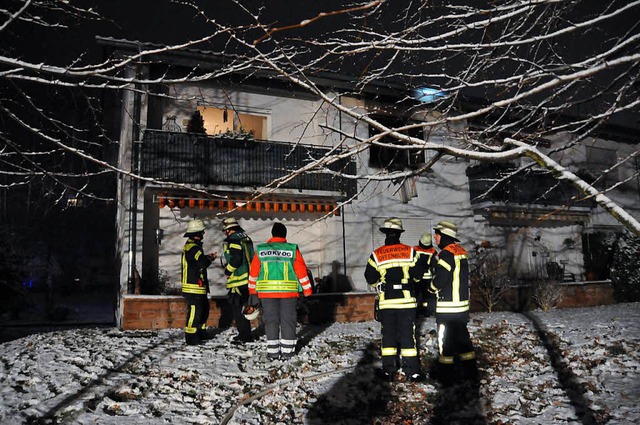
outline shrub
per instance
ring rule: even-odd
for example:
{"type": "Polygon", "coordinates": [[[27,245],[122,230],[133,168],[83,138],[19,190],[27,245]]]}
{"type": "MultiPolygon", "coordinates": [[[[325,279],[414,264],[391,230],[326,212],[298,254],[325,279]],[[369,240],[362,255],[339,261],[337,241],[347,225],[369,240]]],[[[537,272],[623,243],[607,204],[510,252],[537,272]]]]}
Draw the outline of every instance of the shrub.
{"type": "Polygon", "coordinates": [[[161,268],[158,272],[157,287],[156,289],[158,294],[167,294],[167,290],[170,289],[170,283],[169,285],[170,280],[169,275],[167,271],[161,268]]]}
{"type": "Polygon", "coordinates": [[[616,243],[611,271],[611,278],[614,289],[614,295],[617,300],[627,302],[640,301],[640,267],[638,264],[638,258],[640,258],[640,238],[633,235],[628,232],[624,232],[616,243]]]}
{"type": "Polygon", "coordinates": [[[161,268],[158,273],[158,278],[157,285],[155,293],[163,295],[182,295],[182,290],[180,284],[176,285],[171,282],[171,279],[167,271],[161,268]]]}
{"type": "Polygon", "coordinates": [[[473,265],[470,274],[470,279],[480,297],[481,302],[488,312],[492,312],[494,307],[502,300],[502,297],[511,285],[511,281],[508,275],[508,265],[507,260],[499,256],[490,249],[477,249],[473,265]]]}
{"type": "Polygon", "coordinates": [[[545,311],[547,311],[557,306],[562,300],[563,296],[563,292],[560,287],[560,283],[551,279],[539,278],[532,281],[532,296],[533,300],[538,307],[545,311]]]}

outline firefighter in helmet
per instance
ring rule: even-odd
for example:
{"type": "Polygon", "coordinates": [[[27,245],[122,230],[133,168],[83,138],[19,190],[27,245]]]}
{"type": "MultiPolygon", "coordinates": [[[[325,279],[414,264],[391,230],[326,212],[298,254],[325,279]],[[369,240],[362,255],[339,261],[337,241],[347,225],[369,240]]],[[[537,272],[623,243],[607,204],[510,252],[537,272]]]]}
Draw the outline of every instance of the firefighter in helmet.
{"type": "Polygon", "coordinates": [[[224,218],[222,225],[222,229],[226,237],[223,243],[223,251],[226,262],[224,272],[227,279],[226,286],[228,293],[228,299],[236,325],[238,333],[233,340],[234,343],[244,343],[254,341],[251,332],[251,323],[243,314],[244,308],[250,304],[249,299],[250,294],[248,289],[249,267],[254,254],[254,246],[250,237],[239,224],[234,217],[224,218]]]}
{"type": "Polygon", "coordinates": [[[435,295],[431,287],[435,265],[437,261],[437,253],[432,244],[432,237],[431,232],[425,232],[421,237],[418,245],[414,247],[417,257],[417,264],[426,270],[416,288],[417,310],[419,316],[429,316],[435,312],[435,295]]]}
{"type": "Polygon", "coordinates": [[[185,340],[188,345],[195,345],[207,339],[206,324],[209,315],[210,305],[207,295],[209,291],[209,285],[207,273],[207,269],[217,256],[216,252],[204,255],[203,246],[203,240],[205,227],[202,220],[196,219],[189,222],[184,237],[188,238],[183,248],[181,256],[181,285],[182,293],[187,302],[187,307],[185,331],[185,340]]]}
{"type": "Polygon", "coordinates": [[[456,224],[446,221],[440,221],[434,229],[436,243],[440,249],[432,286],[437,295],[436,318],[438,341],[438,364],[433,372],[436,378],[445,386],[449,386],[460,380],[477,383],[478,374],[475,351],[467,327],[469,316],[470,291],[469,282],[469,260],[468,253],[458,242],[456,224]]]}
{"type": "Polygon", "coordinates": [[[420,267],[416,267],[416,255],[413,247],[400,243],[400,235],[404,231],[401,220],[397,218],[391,218],[384,221],[383,225],[379,230],[386,235],[384,245],[376,249],[371,253],[365,271],[365,278],[368,284],[374,286],[380,286],[379,313],[382,335],[382,345],[381,349],[382,359],[382,378],[390,382],[394,380],[398,367],[398,354],[400,355],[402,371],[409,381],[419,381],[425,378],[421,372],[415,334],[416,307],[415,282],[420,280],[424,272],[420,267]]]}

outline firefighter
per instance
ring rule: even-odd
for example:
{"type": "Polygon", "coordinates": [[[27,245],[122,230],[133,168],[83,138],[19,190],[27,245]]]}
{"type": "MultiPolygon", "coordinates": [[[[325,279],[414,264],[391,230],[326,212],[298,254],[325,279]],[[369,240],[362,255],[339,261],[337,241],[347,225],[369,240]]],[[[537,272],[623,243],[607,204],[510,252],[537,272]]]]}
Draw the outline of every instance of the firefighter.
{"type": "Polygon", "coordinates": [[[415,283],[421,279],[425,269],[416,266],[417,257],[413,248],[400,242],[400,235],[404,231],[401,220],[397,218],[391,218],[384,221],[383,225],[379,230],[386,235],[384,245],[376,249],[371,253],[365,271],[365,278],[368,284],[379,287],[379,318],[381,323],[382,341],[381,353],[382,357],[382,378],[387,381],[392,382],[398,369],[398,347],[400,347],[399,353],[402,360],[402,371],[410,382],[423,380],[425,375],[421,374],[415,334],[416,306],[415,283]]]}
{"type": "Polygon", "coordinates": [[[182,293],[186,300],[187,306],[185,333],[185,340],[188,345],[195,345],[208,338],[206,331],[206,323],[209,315],[210,305],[207,295],[209,291],[209,284],[207,274],[207,269],[217,256],[216,252],[205,255],[202,247],[205,227],[201,220],[196,219],[189,222],[184,237],[188,238],[183,248],[181,256],[181,273],[182,293]]]}
{"type": "Polygon", "coordinates": [[[435,377],[445,386],[450,386],[459,380],[473,382],[477,382],[478,374],[475,351],[467,327],[469,316],[470,290],[469,285],[469,259],[468,254],[463,247],[458,244],[457,231],[457,226],[453,223],[446,221],[440,221],[434,229],[435,233],[435,242],[440,249],[432,286],[437,295],[436,318],[438,341],[438,363],[434,371],[435,377]]]}
{"type": "Polygon", "coordinates": [[[272,230],[272,237],[265,243],[257,245],[255,254],[251,263],[249,277],[249,293],[258,295],[262,306],[262,318],[267,339],[267,354],[270,359],[287,359],[293,357],[297,343],[296,330],[297,316],[296,307],[300,291],[305,297],[312,294],[312,288],[305,261],[297,245],[286,241],[287,229],[282,223],[274,223],[272,230]]]}
{"type": "Polygon", "coordinates": [[[425,232],[420,238],[418,246],[414,247],[417,257],[417,264],[426,270],[416,288],[417,308],[418,316],[431,316],[435,311],[435,295],[431,287],[433,276],[433,270],[437,261],[436,249],[432,245],[432,237],[431,232],[425,232]]]}
{"type": "Polygon", "coordinates": [[[223,253],[226,263],[224,272],[227,279],[226,286],[228,293],[228,300],[237,329],[238,333],[233,339],[233,343],[240,344],[253,341],[251,333],[251,323],[247,319],[243,313],[243,308],[249,304],[249,292],[248,288],[249,266],[254,254],[254,246],[252,240],[239,224],[234,217],[224,218],[222,225],[222,229],[226,237],[223,243],[223,253]]]}

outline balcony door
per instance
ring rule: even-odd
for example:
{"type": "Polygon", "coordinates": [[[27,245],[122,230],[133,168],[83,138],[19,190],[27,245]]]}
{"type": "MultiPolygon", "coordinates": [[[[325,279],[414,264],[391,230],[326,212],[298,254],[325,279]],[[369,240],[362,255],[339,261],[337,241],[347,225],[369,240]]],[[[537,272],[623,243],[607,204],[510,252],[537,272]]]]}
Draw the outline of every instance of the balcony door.
{"type": "Polygon", "coordinates": [[[259,139],[263,140],[268,139],[267,130],[267,114],[254,111],[234,108],[223,106],[210,106],[202,105],[197,107],[203,117],[205,130],[210,135],[222,135],[230,133],[239,134],[249,134],[255,139],[259,139]]]}

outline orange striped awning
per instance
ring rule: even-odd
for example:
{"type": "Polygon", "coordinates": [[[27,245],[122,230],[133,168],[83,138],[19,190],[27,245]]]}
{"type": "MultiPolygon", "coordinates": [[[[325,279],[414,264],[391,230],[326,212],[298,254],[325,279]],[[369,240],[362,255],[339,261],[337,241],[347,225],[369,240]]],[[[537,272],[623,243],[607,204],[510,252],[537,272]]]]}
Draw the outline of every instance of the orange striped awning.
{"type": "Polygon", "coordinates": [[[202,210],[206,209],[214,211],[228,211],[232,210],[243,211],[248,211],[262,213],[276,213],[281,212],[304,213],[329,214],[339,216],[340,211],[335,200],[327,198],[297,197],[288,199],[280,198],[262,198],[254,200],[241,198],[223,198],[213,199],[188,197],[165,194],[159,194],[157,197],[159,208],[169,207],[170,208],[193,208],[202,210]]]}

